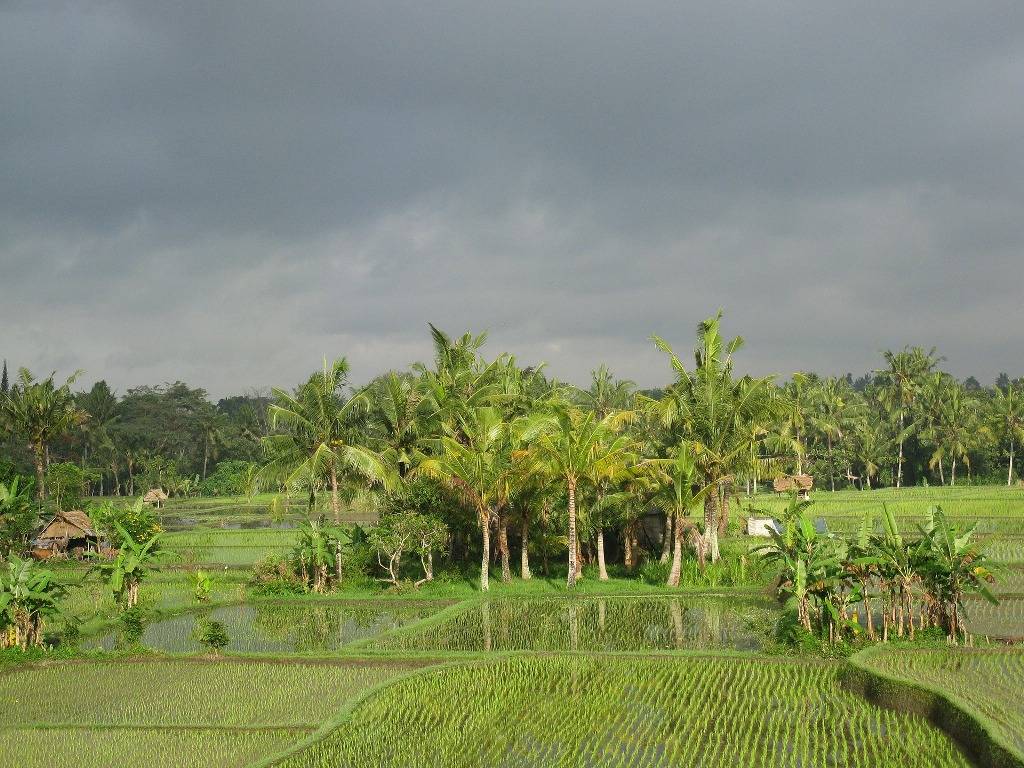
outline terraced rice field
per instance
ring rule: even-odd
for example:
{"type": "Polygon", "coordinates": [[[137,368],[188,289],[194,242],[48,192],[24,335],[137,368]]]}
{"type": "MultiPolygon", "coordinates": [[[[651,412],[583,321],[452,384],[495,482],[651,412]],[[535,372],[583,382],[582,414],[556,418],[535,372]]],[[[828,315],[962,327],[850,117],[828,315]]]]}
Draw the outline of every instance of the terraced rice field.
{"type": "Polygon", "coordinates": [[[1024,759],[1024,648],[1001,649],[951,649],[878,652],[862,655],[861,662],[867,667],[908,682],[917,683],[945,693],[966,710],[993,725],[995,736],[1024,759]]]}
{"type": "Polygon", "coordinates": [[[838,688],[834,664],[730,657],[646,657],[534,656],[514,658],[491,664],[448,667],[401,679],[361,703],[336,732],[280,764],[285,768],[382,768],[429,764],[436,767],[517,766],[540,768],[591,766],[700,766],[704,768],[807,768],[811,766],[967,768],[968,763],[946,736],[922,719],[877,708],[838,688]]]}
{"type": "Polygon", "coordinates": [[[0,676],[0,766],[72,766],[82,768],[117,765],[160,766],[240,766],[277,751],[308,735],[352,698],[371,687],[407,671],[406,667],[384,663],[340,664],[173,661],[66,663],[16,669],[0,676]]]}
{"type": "Polygon", "coordinates": [[[1019,640],[1024,638],[1024,597],[1010,597],[1002,596],[998,605],[993,605],[982,599],[972,599],[967,602],[967,628],[972,634],[994,638],[1019,640]]]}
{"type": "Polygon", "coordinates": [[[408,631],[380,636],[370,647],[385,650],[498,651],[636,651],[723,648],[754,650],[761,646],[762,636],[757,627],[775,614],[768,604],[736,597],[727,599],[672,597],[636,597],[602,598],[583,598],[493,599],[474,603],[462,610],[451,611],[408,631]]]}
{"type": "MultiPolygon", "coordinates": [[[[207,612],[183,614],[150,624],[143,633],[142,644],[149,648],[169,652],[197,652],[201,648],[191,637],[198,616],[207,616],[224,624],[229,638],[226,651],[237,653],[300,653],[333,652],[353,642],[376,636],[429,616],[444,607],[447,603],[413,602],[391,603],[384,607],[368,601],[296,601],[290,602],[267,602],[220,607],[207,612]]],[[[108,634],[97,639],[83,642],[83,647],[115,648],[116,635],[108,634]]]]}
{"type": "MultiPolygon", "coordinates": [[[[811,510],[812,515],[825,518],[831,531],[848,533],[857,530],[865,512],[880,515],[883,503],[894,513],[901,524],[907,531],[914,531],[928,507],[934,505],[942,506],[948,517],[966,524],[976,524],[979,535],[1024,536],[1024,489],[987,486],[959,487],[886,489],[870,491],[838,491],[834,493],[820,489],[811,494],[814,504],[811,510]]],[[[740,504],[743,515],[752,507],[778,516],[784,510],[788,500],[784,496],[765,493],[744,501],[740,504]]],[[[827,478],[816,478],[818,483],[827,483],[827,478]]]]}

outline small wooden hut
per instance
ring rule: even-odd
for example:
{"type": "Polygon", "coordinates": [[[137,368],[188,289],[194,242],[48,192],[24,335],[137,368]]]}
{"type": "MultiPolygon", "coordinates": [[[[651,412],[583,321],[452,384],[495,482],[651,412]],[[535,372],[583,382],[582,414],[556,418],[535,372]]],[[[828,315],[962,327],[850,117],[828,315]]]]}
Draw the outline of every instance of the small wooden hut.
{"type": "Polygon", "coordinates": [[[798,474],[794,475],[783,475],[774,479],[773,484],[774,491],[777,493],[791,493],[795,491],[802,500],[808,498],[809,493],[813,486],[813,477],[805,474],[798,474]]]}
{"type": "Polygon", "coordinates": [[[33,556],[39,559],[46,559],[57,556],[66,556],[81,557],[91,551],[100,551],[100,541],[89,517],[83,510],[74,510],[58,513],[43,528],[33,542],[33,556]]]}
{"type": "Polygon", "coordinates": [[[160,488],[154,488],[147,491],[143,498],[144,503],[154,505],[158,508],[162,507],[163,503],[168,499],[168,495],[160,488]]]}

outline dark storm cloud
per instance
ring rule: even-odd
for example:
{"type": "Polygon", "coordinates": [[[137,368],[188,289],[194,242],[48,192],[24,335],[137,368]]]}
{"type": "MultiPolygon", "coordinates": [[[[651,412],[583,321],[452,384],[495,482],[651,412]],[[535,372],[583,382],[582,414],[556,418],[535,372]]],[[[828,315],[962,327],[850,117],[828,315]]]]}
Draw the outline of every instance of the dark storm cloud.
{"type": "Polygon", "coordinates": [[[723,306],[728,330],[748,337],[744,365],[765,372],[866,370],[879,364],[879,350],[908,343],[937,344],[957,374],[1023,373],[1024,315],[1019,298],[1024,227],[1024,8],[1018,3],[597,3],[555,3],[0,3],[0,355],[38,370],[86,368],[88,379],[104,375],[119,387],[180,377],[218,393],[296,381],[324,355],[348,354],[359,379],[428,355],[427,320],[454,331],[491,329],[491,352],[507,349],[527,360],[547,359],[555,374],[580,381],[601,360],[645,384],[660,382],[668,371],[646,338],[655,331],[687,349],[696,321],[723,306]]]}

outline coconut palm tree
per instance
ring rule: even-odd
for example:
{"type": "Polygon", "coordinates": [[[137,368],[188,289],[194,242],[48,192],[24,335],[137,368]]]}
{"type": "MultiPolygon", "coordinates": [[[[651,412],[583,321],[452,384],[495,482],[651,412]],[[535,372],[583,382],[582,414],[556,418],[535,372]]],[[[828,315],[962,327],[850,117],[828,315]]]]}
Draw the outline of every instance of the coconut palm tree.
{"type": "Polygon", "coordinates": [[[970,468],[970,451],[977,445],[979,438],[988,434],[988,427],[981,424],[977,401],[967,395],[962,385],[956,383],[948,389],[940,411],[938,424],[934,427],[937,446],[929,463],[933,464],[942,461],[943,457],[948,456],[951,462],[950,485],[955,485],[957,463],[960,459],[970,468]]]}
{"type": "Polygon", "coordinates": [[[885,404],[898,414],[898,449],[896,487],[902,487],[904,458],[904,441],[914,430],[908,431],[907,419],[919,395],[922,379],[932,371],[942,358],[936,356],[934,348],[927,352],[921,347],[906,347],[900,352],[885,351],[884,356],[888,367],[878,372],[882,385],[881,393],[885,404]]]}
{"type": "Polygon", "coordinates": [[[1003,440],[1008,443],[1008,459],[1007,486],[1012,485],[1013,479],[1015,452],[1016,445],[1024,439],[1024,405],[1021,401],[1020,394],[1011,382],[1004,388],[997,388],[990,404],[991,411],[990,416],[994,432],[1003,440]]]}
{"type": "Polygon", "coordinates": [[[815,397],[815,379],[806,373],[796,372],[782,389],[782,397],[784,421],[782,433],[790,444],[796,455],[796,474],[803,474],[803,465],[808,443],[808,429],[811,424],[815,397]]]}
{"type": "Polygon", "coordinates": [[[631,438],[618,432],[625,421],[624,413],[613,413],[600,420],[594,411],[579,409],[558,396],[546,409],[523,420],[517,430],[522,441],[529,446],[539,465],[549,476],[561,478],[567,493],[568,535],[569,548],[567,586],[574,588],[579,572],[577,518],[577,495],[581,483],[588,480],[592,483],[614,472],[633,448],[631,438]]]}
{"type": "Polygon", "coordinates": [[[845,380],[829,377],[819,382],[812,395],[812,409],[810,420],[814,428],[825,436],[829,463],[830,490],[835,492],[835,467],[833,459],[833,440],[842,439],[848,399],[848,395],[844,386],[845,380]]]}
{"type": "Polygon", "coordinates": [[[721,312],[699,324],[694,352],[695,368],[690,372],[666,341],[657,336],[653,337],[656,346],[667,354],[676,379],[666,390],[661,400],[646,400],[647,407],[656,413],[667,427],[674,428],[682,441],[688,443],[696,464],[700,487],[712,488],[705,500],[705,535],[712,562],[719,559],[719,527],[727,522],[727,499],[735,474],[749,468],[757,452],[751,449],[761,443],[780,412],[780,402],[772,378],[733,377],[733,355],[744,345],[741,336],[724,343],[720,333],[721,312]]]}
{"type": "Polygon", "coordinates": [[[74,372],[60,387],[54,383],[54,374],[38,382],[27,369],[21,368],[18,380],[6,394],[0,394],[0,416],[5,417],[13,431],[25,439],[32,453],[36,476],[36,490],[39,500],[46,499],[45,471],[49,461],[49,446],[73,427],[84,420],[86,414],[77,407],[70,388],[82,371],[74,372]]]}
{"type": "Polygon", "coordinates": [[[316,373],[293,394],[280,389],[273,389],[275,401],[268,408],[272,428],[282,430],[263,438],[264,448],[270,458],[264,470],[266,475],[280,479],[287,487],[295,487],[302,483],[316,482],[325,477],[330,487],[332,508],[336,525],[341,519],[340,480],[345,473],[354,475],[370,483],[393,487],[393,474],[380,453],[358,443],[366,434],[353,428],[352,422],[367,406],[367,398],[363,392],[346,399],[341,392],[347,382],[348,364],[344,357],[328,365],[325,357],[322,371],[316,373]]]}
{"type": "Polygon", "coordinates": [[[691,510],[702,502],[710,490],[709,486],[699,487],[699,478],[695,461],[689,443],[682,443],[677,447],[669,458],[644,462],[658,467],[665,490],[664,498],[668,501],[674,523],[672,564],[667,581],[667,586],[678,587],[680,579],[685,529],[683,518],[689,516],[691,510]]]}
{"type": "Polygon", "coordinates": [[[449,485],[475,510],[482,535],[481,591],[489,591],[490,529],[495,515],[508,501],[509,478],[513,471],[512,442],[509,428],[498,408],[488,406],[471,408],[455,415],[454,423],[446,428],[447,433],[439,441],[439,449],[431,455],[421,453],[412,473],[440,479],[449,485]]]}
{"type": "Polygon", "coordinates": [[[368,426],[370,433],[378,443],[381,453],[386,454],[396,467],[400,477],[404,477],[410,468],[421,436],[426,431],[423,393],[418,389],[416,379],[410,375],[391,372],[372,383],[367,389],[368,403],[368,426]]]}

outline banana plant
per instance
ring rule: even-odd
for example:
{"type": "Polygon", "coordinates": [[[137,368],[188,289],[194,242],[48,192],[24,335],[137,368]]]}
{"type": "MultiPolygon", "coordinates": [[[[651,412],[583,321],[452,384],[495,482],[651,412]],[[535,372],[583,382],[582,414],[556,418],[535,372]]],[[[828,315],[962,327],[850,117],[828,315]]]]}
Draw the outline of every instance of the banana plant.
{"type": "Polygon", "coordinates": [[[62,613],[58,603],[66,591],[53,572],[42,568],[32,561],[11,555],[8,560],[6,572],[0,571],[0,647],[19,647],[24,650],[31,645],[38,646],[42,644],[44,622],[46,618],[62,613]]]}
{"type": "Polygon", "coordinates": [[[168,557],[169,553],[161,549],[160,539],[162,534],[158,533],[143,541],[136,540],[120,522],[114,521],[113,525],[120,537],[121,541],[117,554],[112,561],[101,563],[98,568],[107,580],[111,591],[116,600],[128,610],[138,604],[140,584],[149,573],[168,557]]]}
{"type": "Polygon", "coordinates": [[[920,528],[927,554],[922,569],[922,581],[938,611],[938,617],[951,642],[957,642],[961,636],[967,637],[963,621],[965,608],[964,599],[968,593],[977,593],[993,605],[998,605],[998,601],[987,586],[996,580],[986,563],[986,558],[973,538],[976,529],[973,525],[961,532],[958,527],[949,523],[941,507],[929,508],[924,526],[920,528]]]}

